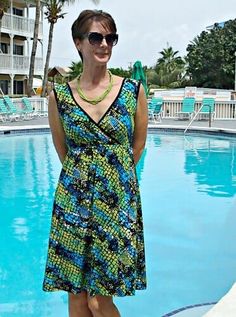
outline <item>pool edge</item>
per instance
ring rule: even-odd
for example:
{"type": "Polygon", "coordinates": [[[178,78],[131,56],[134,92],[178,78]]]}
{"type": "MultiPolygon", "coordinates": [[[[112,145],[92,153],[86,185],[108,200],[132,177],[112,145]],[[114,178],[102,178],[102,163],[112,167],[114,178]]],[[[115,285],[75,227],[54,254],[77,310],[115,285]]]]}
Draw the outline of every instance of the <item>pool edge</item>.
{"type": "Polygon", "coordinates": [[[49,125],[32,125],[30,126],[26,125],[24,126],[4,126],[0,127],[0,137],[2,136],[11,135],[24,134],[35,133],[50,132],[50,128],[49,125]]]}
{"type": "MultiPolygon", "coordinates": [[[[189,305],[172,311],[166,314],[161,316],[162,317],[170,317],[178,314],[179,317],[180,315],[180,313],[185,312],[189,310],[197,309],[204,306],[209,306],[209,310],[210,308],[210,307],[216,304],[218,302],[209,302],[207,303],[197,304],[193,305],[189,305]]],[[[191,315],[188,316],[191,317],[191,315]]]]}
{"type": "MultiPolygon", "coordinates": [[[[46,125],[35,125],[13,126],[0,126],[0,136],[15,134],[21,134],[25,133],[27,134],[32,132],[36,133],[41,132],[50,132],[50,128],[48,124],[46,125]]],[[[194,133],[214,134],[214,135],[218,134],[235,137],[236,135],[236,129],[223,128],[219,128],[213,127],[215,128],[209,128],[203,127],[193,126],[188,129],[188,131],[186,135],[194,133]]],[[[159,126],[155,124],[148,124],[148,132],[162,131],[165,132],[184,132],[186,126],[172,125],[165,125],[159,126]]]]}

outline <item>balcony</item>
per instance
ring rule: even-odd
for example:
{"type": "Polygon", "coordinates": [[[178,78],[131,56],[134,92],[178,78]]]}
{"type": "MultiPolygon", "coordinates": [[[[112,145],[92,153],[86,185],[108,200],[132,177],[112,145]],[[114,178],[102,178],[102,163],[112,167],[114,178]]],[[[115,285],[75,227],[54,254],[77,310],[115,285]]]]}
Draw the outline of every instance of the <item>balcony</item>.
{"type": "MultiPolygon", "coordinates": [[[[12,34],[20,36],[33,38],[34,28],[34,19],[29,19],[25,17],[18,16],[5,13],[2,19],[2,25],[1,32],[3,33],[12,34]]],[[[39,29],[39,39],[43,39],[43,26],[42,22],[40,22],[39,29]]]]}
{"type": "MultiPolygon", "coordinates": [[[[28,75],[29,71],[30,58],[28,56],[14,55],[12,56],[8,54],[1,54],[0,52],[0,74],[5,74],[24,75],[28,75]]],[[[43,75],[43,59],[41,58],[36,57],[35,66],[35,75],[43,75]]]]}

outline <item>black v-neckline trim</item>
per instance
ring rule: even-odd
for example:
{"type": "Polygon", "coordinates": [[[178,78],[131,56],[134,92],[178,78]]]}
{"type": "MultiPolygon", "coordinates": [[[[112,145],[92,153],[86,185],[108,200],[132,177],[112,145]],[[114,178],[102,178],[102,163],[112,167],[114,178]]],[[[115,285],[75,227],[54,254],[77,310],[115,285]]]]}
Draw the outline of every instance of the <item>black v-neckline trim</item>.
{"type": "Polygon", "coordinates": [[[127,78],[123,78],[121,85],[117,94],[114,100],[111,104],[107,109],[100,119],[99,119],[97,123],[81,106],[76,100],[73,93],[71,88],[68,82],[67,84],[66,84],[69,90],[70,94],[72,98],[75,103],[79,108],[86,116],[89,120],[93,122],[95,125],[100,126],[100,124],[105,117],[106,117],[108,113],[116,102],[119,97],[125,82],[125,79],[127,78]]]}

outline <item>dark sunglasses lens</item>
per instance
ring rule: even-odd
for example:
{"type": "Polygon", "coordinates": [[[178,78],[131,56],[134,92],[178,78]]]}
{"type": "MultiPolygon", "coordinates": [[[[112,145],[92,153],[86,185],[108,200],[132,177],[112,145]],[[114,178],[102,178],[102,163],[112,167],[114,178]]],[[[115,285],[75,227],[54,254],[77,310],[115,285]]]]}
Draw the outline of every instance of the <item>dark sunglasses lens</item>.
{"type": "Polygon", "coordinates": [[[93,32],[89,34],[88,39],[90,44],[92,45],[101,44],[101,43],[103,40],[103,35],[99,33],[93,32]]]}
{"type": "Polygon", "coordinates": [[[107,44],[113,46],[117,44],[118,40],[118,35],[116,34],[109,34],[105,36],[107,44]]]}

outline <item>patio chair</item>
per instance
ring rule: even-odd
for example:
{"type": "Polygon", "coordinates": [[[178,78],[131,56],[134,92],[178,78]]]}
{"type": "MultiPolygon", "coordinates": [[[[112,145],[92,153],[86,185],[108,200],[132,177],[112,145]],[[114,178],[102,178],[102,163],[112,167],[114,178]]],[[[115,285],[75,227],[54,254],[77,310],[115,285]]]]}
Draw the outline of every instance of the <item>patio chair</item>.
{"type": "Polygon", "coordinates": [[[32,118],[39,117],[39,113],[36,111],[35,110],[32,105],[28,98],[27,97],[23,97],[21,100],[24,108],[24,110],[28,115],[28,116],[32,118]]]}
{"type": "Polygon", "coordinates": [[[4,100],[2,99],[0,99],[0,121],[5,122],[7,121],[8,117],[8,111],[4,103],[4,100]]]}
{"type": "Polygon", "coordinates": [[[163,98],[160,97],[158,98],[153,97],[148,105],[148,112],[149,120],[156,122],[161,122],[163,114],[163,108],[162,110],[163,102],[163,98]]]}
{"type": "Polygon", "coordinates": [[[213,121],[214,120],[215,114],[215,99],[213,98],[203,98],[202,103],[202,107],[198,115],[198,120],[208,120],[209,118],[210,113],[211,113],[211,117],[213,121]]]}
{"type": "Polygon", "coordinates": [[[5,103],[4,100],[5,99],[0,99],[0,120],[3,122],[10,121],[14,121],[12,120],[18,121],[20,120],[20,116],[18,114],[14,113],[9,109],[8,108],[5,103]]]}
{"type": "Polygon", "coordinates": [[[183,100],[181,110],[182,111],[176,112],[176,117],[181,120],[188,120],[192,118],[195,112],[195,98],[193,97],[185,97],[183,100]]]}
{"type": "Polygon", "coordinates": [[[48,115],[47,111],[36,111],[33,107],[31,103],[29,98],[25,97],[23,97],[21,101],[22,101],[24,108],[24,109],[30,116],[35,117],[47,117],[48,115]]]}
{"type": "Polygon", "coordinates": [[[3,96],[3,99],[10,112],[11,116],[15,117],[16,122],[17,121],[26,119],[26,116],[23,110],[17,108],[16,106],[9,97],[10,96],[3,96]]]}

